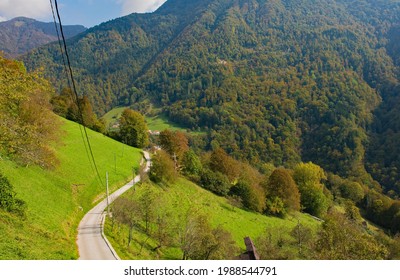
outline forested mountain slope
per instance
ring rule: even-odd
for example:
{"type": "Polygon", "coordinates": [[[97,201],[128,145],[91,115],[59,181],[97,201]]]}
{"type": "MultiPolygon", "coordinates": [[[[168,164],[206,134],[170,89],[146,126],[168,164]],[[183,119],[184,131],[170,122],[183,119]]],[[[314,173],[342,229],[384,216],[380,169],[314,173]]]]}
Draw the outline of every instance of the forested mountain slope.
{"type": "MultiPolygon", "coordinates": [[[[46,23],[23,17],[18,17],[11,20],[3,22],[0,22],[0,50],[5,52],[7,56],[15,57],[25,53],[33,49],[53,41],[57,41],[57,35],[54,23],[46,23]]],[[[85,26],[77,25],[73,25],[69,26],[64,26],[65,36],[68,38],[76,35],[86,30],[85,26]]]]}
{"type": "MultiPolygon", "coordinates": [[[[284,0],[169,0],[152,14],[134,14],[105,23],[69,40],[68,44],[80,92],[88,94],[99,115],[117,105],[129,105],[144,110],[148,101],[162,108],[169,118],[191,129],[203,128],[208,132],[204,148],[222,147],[237,158],[255,163],[269,162],[290,167],[300,160],[316,162],[325,169],[347,177],[355,177],[371,187],[376,186],[369,173],[387,189],[394,189],[399,192],[399,177],[400,160],[398,151],[400,120],[398,111],[399,95],[399,34],[400,2],[393,0],[372,1],[284,0]]],[[[55,43],[41,48],[24,57],[29,68],[45,67],[49,77],[60,88],[64,86],[61,56],[55,43]]]]}

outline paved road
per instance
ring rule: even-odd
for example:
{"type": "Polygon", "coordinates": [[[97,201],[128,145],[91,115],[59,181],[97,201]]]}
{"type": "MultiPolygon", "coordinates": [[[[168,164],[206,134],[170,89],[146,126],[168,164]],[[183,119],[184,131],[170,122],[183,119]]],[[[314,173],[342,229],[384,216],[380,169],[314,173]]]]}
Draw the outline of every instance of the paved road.
{"type": "MultiPolygon", "coordinates": [[[[107,197],[86,214],[81,221],[78,228],[78,234],[77,243],[80,256],[79,260],[118,260],[119,258],[109,242],[103,234],[103,226],[105,215],[104,211],[107,206],[107,197]]],[[[129,189],[141,179],[138,175],[134,179],[110,195],[109,200],[111,204],[114,200],[129,189]]],[[[145,171],[148,172],[150,165],[150,157],[147,152],[143,152],[146,160],[146,166],[145,171]]]]}

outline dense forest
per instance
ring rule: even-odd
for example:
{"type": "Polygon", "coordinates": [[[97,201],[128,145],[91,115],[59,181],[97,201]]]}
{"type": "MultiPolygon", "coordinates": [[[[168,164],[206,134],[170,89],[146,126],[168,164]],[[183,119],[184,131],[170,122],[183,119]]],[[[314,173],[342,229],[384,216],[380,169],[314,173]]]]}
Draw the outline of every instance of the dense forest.
{"type": "MultiPolygon", "coordinates": [[[[191,140],[199,150],[216,150],[220,147],[236,160],[246,161],[259,168],[266,163],[293,169],[300,161],[311,161],[326,170],[380,192],[384,190],[394,198],[400,193],[399,178],[400,159],[398,151],[399,144],[399,80],[399,36],[400,2],[390,0],[375,1],[247,0],[214,0],[200,1],[169,0],[153,14],[134,14],[102,24],[68,40],[74,72],[77,78],[80,93],[88,96],[98,116],[118,105],[127,105],[146,114],[151,113],[151,108],[158,107],[172,120],[192,130],[204,130],[207,134],[191,140]]],[[[57,44],[50,44],[22,57],[30,69],[46,66],[47,77],[60,89],[65,86],[62,61],[57,44]]]]}

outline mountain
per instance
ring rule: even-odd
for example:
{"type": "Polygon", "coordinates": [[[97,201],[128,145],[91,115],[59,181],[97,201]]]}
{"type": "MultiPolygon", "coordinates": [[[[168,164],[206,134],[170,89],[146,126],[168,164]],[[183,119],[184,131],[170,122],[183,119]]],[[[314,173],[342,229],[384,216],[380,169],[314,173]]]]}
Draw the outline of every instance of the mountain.
{"type": "MultiPolygon", "coordinates": [[[[299,161],[313,161],[328,171],[355,179],[372,188],[380,188],[378,182],[388,191],[400,192],[400,163],[399,60],[399,38],[400,2],[393,0],[372,1],[329,0],[168,0],[154,13],[134,14],[101,24],[68,41],[72,63],[78,83],[79,92],[87,94],[99,115],[118,105],[128,105],[145,113],[158,106],[172,120],[193,130],[203,129],[207,134],[198,144],[203,149],[223,148],[236,158],[249,161],[259,166],[266,162],[291,167],[299,161]]],[[[46,75],[60,89],[66,85],[62,67],[62,60],[56,44],[49,44],[23,57],[29,69],[45,67],[46,75]]]]}
{"type": "MultiPolygon", "coordinates": [[[[9,56],[14,57],[18,56],[38,47],[57,40],[57,35],[54,23],[46,23],[37,21],[33,19],[22,17],[18,17],[11,20],[3,22],[0,22],[0,50],[9,56]]],[[[71,25],[69,26],[63,26],[66,37],[72,37],[86,30],[85,26],[77,25],[71,25]]]]}

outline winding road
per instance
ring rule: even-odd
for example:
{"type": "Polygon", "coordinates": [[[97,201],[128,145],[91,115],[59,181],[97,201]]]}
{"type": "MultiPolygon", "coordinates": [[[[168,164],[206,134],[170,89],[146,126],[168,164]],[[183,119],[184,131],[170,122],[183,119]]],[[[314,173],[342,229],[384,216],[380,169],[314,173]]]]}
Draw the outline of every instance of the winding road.
{"type": "MultiPolygon", "coordinates": [[[[78,232],[77,243],[80,257],[79,260],[119,260],[118,256],[105,236],[103,232],[103,226],[106,213],[105,212],[107,205],[107,198],[106,198],[88,212],[81,221],[78,228],[78,232]]],[[[111,203],[117,198],[140,181],[140,176],[138,175],[131,181],[113,193],[109,197],[109,203],[111,203]]],[[[143,153],[146,162],[145,173],[149,170],[151,163],[149,153],[144,151],[143,153]]]]}

